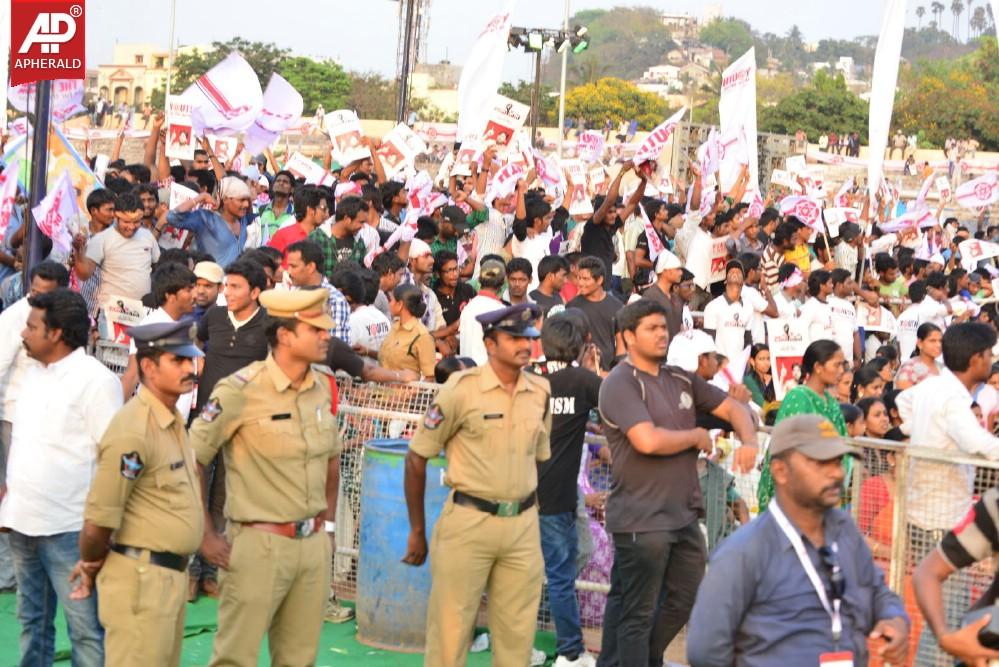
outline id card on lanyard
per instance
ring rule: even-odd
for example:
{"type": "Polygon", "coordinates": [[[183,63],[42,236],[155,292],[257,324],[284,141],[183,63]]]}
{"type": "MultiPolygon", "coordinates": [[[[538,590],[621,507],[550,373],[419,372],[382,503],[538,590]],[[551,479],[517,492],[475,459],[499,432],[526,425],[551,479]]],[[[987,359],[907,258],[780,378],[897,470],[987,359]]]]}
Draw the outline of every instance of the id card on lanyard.
{"type": "MultiPolygon", "coordinates": [[[[837,648],[842,634],[841,599],[837,597],[830,601],[824,584],[807,552],[803,541],[800,535],[792,526],[776,501],[771,502],[768,508],[781,529],[790,541],[793,548],[824,609],[830,617],[832,637],[837,648]]],[[[853,667],[853,657],[851,651],[820,654],[819,664],[823,667],[853,667]]],[[[833,542],[832,549],[836,552],[836,546],[833,542]]]]}

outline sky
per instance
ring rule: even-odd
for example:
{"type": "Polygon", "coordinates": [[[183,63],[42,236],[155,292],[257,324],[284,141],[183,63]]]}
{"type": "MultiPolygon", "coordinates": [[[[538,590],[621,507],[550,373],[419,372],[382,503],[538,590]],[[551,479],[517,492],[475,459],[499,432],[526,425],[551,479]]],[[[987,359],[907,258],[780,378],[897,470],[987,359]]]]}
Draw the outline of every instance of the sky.
{"type": "MultiPolygon", "coordinates": [[[[395,0],[279,0],[176,0],[176,38],[178,45],[226,41],[237,35],[249,40],[272,42],[291,49],[296,55],[333,58],[349,70],[374,71],[390,77],[395,75],[399,2],[395,0]]],[[[796,23],[807,41],[878,34],[881,18],[878,0],[751,0],[648,0],[640,3],[627,0],[571,0],[570,14],[578,10],[622,6],[650,6],[664,11],[685,12],[701,17],[707,4],[721,5],[722,15],[743,18],[759,31],[783,34],[796,23]]],[[[171,1],[93,0],[87,4],[87,67],[111,63],[114,42],[149,42],[168,45],[171,1]]],[[[502,0],[432,0],[430,36],[427,52],[429,62],[437,62],[446,57],[454,64],[461,64],[488,18],[502,6],[502,0]]],[[[564,0],[518,0],[513,19],[513,26],[561,28],[565,5],[564,0]]],[[[532,78],[532,58],[526,54],[511,52],[506,60],[504,79],[512,81],[532,78]]],[[[909,1],[909,25],[915,25],[915,7],[925,2],[909,1]]],[[[949,12],[944,19],[944,25],[950,27],[949,12]]]]}

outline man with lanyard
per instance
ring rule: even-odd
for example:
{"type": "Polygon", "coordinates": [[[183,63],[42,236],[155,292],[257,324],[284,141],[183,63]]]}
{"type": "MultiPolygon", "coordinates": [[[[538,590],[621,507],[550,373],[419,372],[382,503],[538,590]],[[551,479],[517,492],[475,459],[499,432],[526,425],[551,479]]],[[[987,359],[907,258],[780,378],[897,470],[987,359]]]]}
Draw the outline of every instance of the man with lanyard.
{"type": "Polygon", "coordinates": [[[766,512],[725,540],[712,555],[711,566],[700,587],[688,627],[687,656],[691,667],[740,664],[747,667],[805,665],[848,667],[868,664],[868,639],[875,654],[894,665],[904,664],[908,647],[908,621],[901,599],[887,587],[863,537],[848,513],[840,510],[845,473],[841,461],[846,454],[856,455],[825,417],[810,414],[791,417],[775,426],[770,443],[771,467],[777,495],[766,512]]]}
{"type": "Polygon", "coordinates": [[[260,218],[262,238],[262,243],[267,243],[279,229],[291,224],[295,221],[294,210],[292,200],[292,194],[294,186],[294,176],[288,171],[279,171],[275,177],[271,190],[271,201],[260,211],[260,218]]]}

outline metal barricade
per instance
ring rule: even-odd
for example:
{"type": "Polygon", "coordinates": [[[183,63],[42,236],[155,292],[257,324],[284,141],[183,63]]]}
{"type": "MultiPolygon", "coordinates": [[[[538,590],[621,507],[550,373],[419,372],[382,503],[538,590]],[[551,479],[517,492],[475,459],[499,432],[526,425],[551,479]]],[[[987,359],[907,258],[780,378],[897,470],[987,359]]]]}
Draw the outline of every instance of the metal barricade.
{"type": "Polygon", "coordinates": [[[129,346],[118,344],[108,340],[100,339],[96,341],[94,352],[95,358],[103,364],[110,370],[120,377],[123,375],[127,367],[129,354],[129,346]]]}

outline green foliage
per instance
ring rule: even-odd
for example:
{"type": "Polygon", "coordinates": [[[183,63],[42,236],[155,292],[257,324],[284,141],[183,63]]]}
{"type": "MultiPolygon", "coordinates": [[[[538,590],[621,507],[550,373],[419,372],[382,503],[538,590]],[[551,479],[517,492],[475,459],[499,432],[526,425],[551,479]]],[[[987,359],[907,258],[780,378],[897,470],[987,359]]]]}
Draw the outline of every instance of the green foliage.
{"type": "Polygon", "coordinates": [[[714,20],[703,27],[699,35],[700,41],[707,45],[722,49],[732,59],[738,58],[754,45],[754,38],[752,30],[748,23],[742,20],[733,18],[720,18],[714,20]]]}
{"type": "Polygon", "coordinates": [[[615,125],[624,120],[638,120],[640,130],[650,130],[667,118],[672,113],[664,99],[655,94],[643,92],[630,82],[610,77],[605,77],[596,82],[579,86],[566,93],[566,116],[573,118],[582,116],[593,124],[602,125],[604,119],[609,118],[615,125]]]}
{"type": "Polygon", "coordinates": [[[343,108],[351,92],[351,79],[338,63],[330,60],[317,61],[310,58],[298,56],[283,59],[279,64],[277,72],[283,77],[302,95],[304,103],[304,112],[307,116],[321,104],[328,111],[343,108]]]}
{"type": "Polygon", "coordinates": [[[810,141],[817,141],[819,135],[830,132],[860,132],[862,142],[866,140],[868,121],[868,106],[848,90],[841,74],[834,77],[823,71],[818,71],[809,86],[783,99],[772,107],[765,107],[759,110],[759,126],[762,131],[793,135],[799,129],[804,129],[810,141]]]}
{"type": "Polygon", "coordinates": [[[959,42],[952,37],[950,33],[931,26],[918,30],[907,28],[904,35],[902,46],[901,56],[908,61],[956,59],[974,50],[974,45],[959,42]]]}
{"type": "Polygon", "coordinates": [[[376,73],[367,72],[365,73],[350,73],[351,89],[346,106],[356,111],[359,117],[365,119],[396,119],[398,90],[396,81],[391,81],[376,73]]]}
{"type": "Polygon", "coordinates": [[[983,150],[999,150],[999,115],[995,110],[995,100],[999,98],[999,52],[994,38],[982,37],[977,51],[954,61],[924,62],[902,69],[899,86],[901,92],[894,108],[894,120],[906,134],[921,131],[925,140],[936,146],[942,146],[948,137],[978,139],[983,150]]]}
{"type": "MultiPolygon", "coordinates": [[[[666,53],[676,47],[667,28],[661,24],[660,10],[650,7],[618,7],[611,11],[597,10],[578,11],[569,21],[570,26],[580,25],[588,28],[589,48],[581,54],[568,54],[567,84],[572,85],[595,82],[598,78],[608,76],[637,80],[646,69],[662,62],[666,53]]],[[[554,54],[546,62],[543,72],[543,82],[553,87],[558,86],[562,55],[554,54]]]]}

